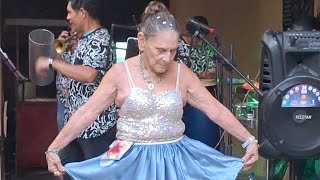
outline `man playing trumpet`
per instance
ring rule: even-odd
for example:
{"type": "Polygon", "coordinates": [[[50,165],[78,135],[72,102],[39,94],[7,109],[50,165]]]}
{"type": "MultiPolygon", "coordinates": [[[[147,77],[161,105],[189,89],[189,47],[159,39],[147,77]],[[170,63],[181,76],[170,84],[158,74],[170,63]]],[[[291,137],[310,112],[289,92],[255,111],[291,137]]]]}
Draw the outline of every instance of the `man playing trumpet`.
{"type": "Polygon", "coordinates": [[[54,47],[57,54],[58,55],[62,55],[66,52],[70,52],[69,51],[73,53],[74,49],[75,50],[78,40],[79,36],[80,37],[82,36],[78,34],[80,33],[74,32],[62,31],[58,38],[54,42],[54,47]]]}
{"type": "MultiPolygon", "coordinates": [[[[67,11],[67,20],[70,25],[71,31],[81,34],[72,54],[72,46],[63,54],[64,59],[57,57],[40,57],[35,65],[38,71],[44,71],[51,68],[64,76],[68,78],[68,88],[66,95],[64,117],[64,122],[68,121],[69,117],[82,105],[87,101],[99,85],[102,78],[106,72],[112,65],[116,61],[113,57],[112,49],[109,50],[110,36],[107,30],[101,26],[99,20],[102,4],[102,0],[68,0],[67,11]],[[69,57],[66,56],[70,50],[69,57]],[[69,58],[70,63],[67,62],[69,58]]],[[[97,117],[97,119],[85,130],[67,147],[63,151],[59,150],[63,165],[64,164],[75,161],[80,161],[98,156],[108,149],[106,149],[115,138],[115,106],[112,105],[97,117]]],[[[69,37],[67,32],[62,32],[58,39],[65,40],[69,37]]],[[[53,175],[60,176],[65,172],[57,171],[53,175]]],[[[59,153],[49,151],[45,153],[59,153]]]]}
{"type": "MultiPolygon", "coordinates": [[[[55,59],[62,59],[66,61],[67,63],[71,64],[72,62],[72,57],[78,42],[79,34],[80,33],[73,33],[72,37],[70,36],[68,31],[62,31],[58,38],[55,41],[55,47],[54,45],[56,52],[55,59]],[[66,41],[68,40],[68,44],[66,44],[67,42],[66,41]]],[[[69,78],[58,72],[57,73],[56,79],[57,99],[57,126],[59,131],[63,128],[64,122],[64,114],[65,106],[67,99],[68,95],[69,83],[69,78]]]]}

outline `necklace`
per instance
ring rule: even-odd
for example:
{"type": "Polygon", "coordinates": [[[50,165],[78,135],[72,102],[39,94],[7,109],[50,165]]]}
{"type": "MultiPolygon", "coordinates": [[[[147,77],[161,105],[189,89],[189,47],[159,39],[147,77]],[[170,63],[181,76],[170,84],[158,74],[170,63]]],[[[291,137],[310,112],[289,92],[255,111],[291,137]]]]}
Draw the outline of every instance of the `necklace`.
{"type": "Polygon", "coordinates": [[[140,67],[140,71],[142,78],[147,84],[148,89],[151,91],[152,91],[156,83],[157,84],[161,82],[163,78],[161,76],[158,81],[154,82],[156,81],[152,81],[146,78],[143,70],[143,66],[141,58],[141,56],[139,61],[140,67]]]}

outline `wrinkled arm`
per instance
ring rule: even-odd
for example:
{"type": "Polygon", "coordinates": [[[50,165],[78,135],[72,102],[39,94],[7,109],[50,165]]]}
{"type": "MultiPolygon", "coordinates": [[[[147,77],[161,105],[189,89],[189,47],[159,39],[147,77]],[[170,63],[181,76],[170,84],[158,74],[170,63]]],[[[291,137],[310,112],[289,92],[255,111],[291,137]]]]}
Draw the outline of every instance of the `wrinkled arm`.
{"type": "Polygon", "coordinates": [[[214,122],[224,129],[229,133],[239,140],[243,142],[247,140],[251,135],[243,126],[234,116],[229,110],[213,97],[202,84],[198,78],[192,72],[185,68],[183,68],[182,72],[185,78],[184,82],[194,82],[192,83],[188,83],[187,88],[187,92],[186,97],[188,103],[197,108],[203,112],[214,122]]]}
{"type": "MultiPolygon", "coordinates": [[[[184,78],[188,78],[184,82],[194,82],[192,83],[188,83],[187,88],[187,92],[186,97],[188,103],[197,108],[203,112],[214,122],[240,141],[243,142],[247,141],[252,135],[245,128],[233,115],[229,110],[213,97],[201,83],[199,79],[190,71],[184,73],[184,78]]],[[[242,158],[244,165],[242,169],[243,171],[247,170],[251,168],[254,162],[258,161],[258,150],[257,141],[252,141],[246,148],[246,152],[242,158]]]]}
{"type": "Polygon", "coordinates": [[[59,150],[63,148],[79,135],[82,131],[90,125],[98,116],[100,114],[111,105],[114,101],[116,97],[117,93],[117,89],[116,85],[118,80],[117,79],[117,66],[115,65],[107,72],[98,88],[85,104],[78,109],[72,116],[68,122],[60,132],[48,149],[59,150]]]}

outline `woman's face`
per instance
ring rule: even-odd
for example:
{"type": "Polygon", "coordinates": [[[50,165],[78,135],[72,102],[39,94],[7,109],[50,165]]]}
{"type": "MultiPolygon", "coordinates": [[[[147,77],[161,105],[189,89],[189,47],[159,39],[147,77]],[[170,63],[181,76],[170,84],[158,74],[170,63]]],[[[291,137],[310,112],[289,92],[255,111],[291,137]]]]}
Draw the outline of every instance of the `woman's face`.
{"type": "Polygon", "coordinates": [[[164,31],[158,32],[153,36],[149,37],[148,39],[144,39],[140,42],[141,48],[139,49],[143,51],[142,57],[142,61],[143,59],[145,65],[149,69],[158,74],[160,74],[165,73],[168,69],[169,65],[173,60],[175,56],[178,45],[179,34],[176,31],[172,30],[168,30],[164,31]]]}

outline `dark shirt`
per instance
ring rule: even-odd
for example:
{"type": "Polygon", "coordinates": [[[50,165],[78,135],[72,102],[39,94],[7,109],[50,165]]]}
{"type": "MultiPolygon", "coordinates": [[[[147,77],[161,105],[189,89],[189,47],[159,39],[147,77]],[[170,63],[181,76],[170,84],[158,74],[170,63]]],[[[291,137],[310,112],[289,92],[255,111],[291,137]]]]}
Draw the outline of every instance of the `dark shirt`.
{"type": "MultiPolygon", "coordinates": [[[[70,79],[69,89],[69,93],[66,104],[65,116],[65,120],[69,119],[73,113],[75,113],[78,108],[87,102],[99,85],[101,81],[107,70],[109,70],[115,62],[114,53],[110,52],[109,51],[110,36],[106,28],[100,28],[86,35],[82,36],[79,40],[73,56],[71,64],[78,65],[88,66],[93,68],[98,71],[98,77],[96,81],[92,83],[85,83],[70,79]]],[[[110,107],[101,113],[97,118],[87,129],[83,131],[79,137],[86,139],[98,137],[107,132],[110,128],[114,126],[116,122],[115,115],[115,104],[113,103],[110,107]]]]}

